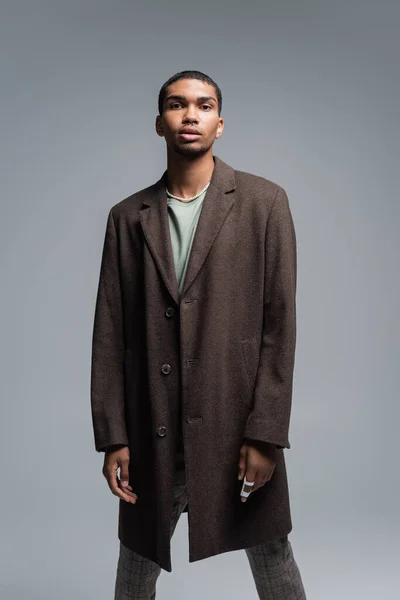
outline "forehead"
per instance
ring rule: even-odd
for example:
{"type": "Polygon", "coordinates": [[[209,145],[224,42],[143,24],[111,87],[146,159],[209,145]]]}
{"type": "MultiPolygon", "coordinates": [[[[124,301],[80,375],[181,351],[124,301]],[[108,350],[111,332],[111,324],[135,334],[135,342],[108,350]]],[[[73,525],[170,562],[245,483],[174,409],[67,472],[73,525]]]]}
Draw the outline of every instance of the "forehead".
{"type": "Polygon", "coordinates": [[[172,94],[174,94],[186,96],[189,100],[194,100],[198,97],[205,96],[212,96],[217,101],[216,93],[215,89],[212,85],[200,80],[190,79],[183,79],[172,83],[166,88],[165,99],[172,94]]]}

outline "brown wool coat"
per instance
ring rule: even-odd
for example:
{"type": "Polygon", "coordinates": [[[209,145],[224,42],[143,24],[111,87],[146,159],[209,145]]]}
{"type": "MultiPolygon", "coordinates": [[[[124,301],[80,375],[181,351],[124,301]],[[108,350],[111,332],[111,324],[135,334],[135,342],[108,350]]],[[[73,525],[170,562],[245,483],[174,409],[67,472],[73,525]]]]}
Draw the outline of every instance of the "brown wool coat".
{"type": "Polygon", "coordinates": [[[246,548],[289,533],[292,528],[284,448],[290,448],[288,437],[296,338],[296,236],[287,195],[282,187],[260,176],[236,170],[214,155],[215,166],[195,234],[182,297],[179,297],[170,239],[165,188],[166,173],[154,184],[126,198],[111,208],[107,222],[94,319],[91,378],[91,403],[96,451],[113,444],[127,444],[130,449],[129,481],[139,498],[136,505],[119,500],[118,536],[124,545],[171,571],[170,528],[179,403],[183,406],[182,421],[188,494],[189,563],[224,552],[246,548]],[[237,479],[239,451],[245,437],[277,444],[276,465],[272,478],[243,503],[239,500],[242,482],[237,479]]]}

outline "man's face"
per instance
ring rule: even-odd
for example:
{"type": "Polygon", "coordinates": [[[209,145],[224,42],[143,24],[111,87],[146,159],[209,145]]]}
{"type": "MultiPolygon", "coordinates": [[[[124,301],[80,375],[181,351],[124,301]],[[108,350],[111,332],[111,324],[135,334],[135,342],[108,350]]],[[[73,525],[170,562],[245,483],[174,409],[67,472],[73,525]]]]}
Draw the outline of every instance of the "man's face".
{"type": "Polygon", "coordinates": [[[159,136],[165,137],[167,145],[174,151],[179,154],[194,158],[204,154],[210,149],[214,142],[222,133],[224,125],[223,119],[218,116],[218,102],[216,92],[213,86],[200,80],[190,79],[182,79],[168,86],[165,94],[163,115],[156,118],[156,130],[159,136]],[[194,129],[198,134],[184,134],[181,129],[194,129]]]}

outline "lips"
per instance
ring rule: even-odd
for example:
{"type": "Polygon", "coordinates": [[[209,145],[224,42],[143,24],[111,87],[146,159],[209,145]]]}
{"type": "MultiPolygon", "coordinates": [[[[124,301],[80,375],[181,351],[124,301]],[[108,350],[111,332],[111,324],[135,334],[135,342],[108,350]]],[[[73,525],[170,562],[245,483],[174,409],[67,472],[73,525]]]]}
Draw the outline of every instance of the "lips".
{"type": "Polygon", "coordinates": [[[200,133],[195,129],[192,127],[186,127],[182,129],[181,129],[179,133],[179,137],[187,142],[191,142],[198,139],[200,137],[200,133]]]}
{"type": "Polygon", "coordinates": [[[200,135],[200,132],[198,130],[191,128],[186,128],[179,131],[180,134],[195,134],[200,135]]]}
{"type": "Polygon", "coordinates": [[[181,132],[180,134],[179,132],[179,137],[187,141],[190,141],[198,139],[200,136],[200,134],[196,133],[191,133],[181,132]]]}

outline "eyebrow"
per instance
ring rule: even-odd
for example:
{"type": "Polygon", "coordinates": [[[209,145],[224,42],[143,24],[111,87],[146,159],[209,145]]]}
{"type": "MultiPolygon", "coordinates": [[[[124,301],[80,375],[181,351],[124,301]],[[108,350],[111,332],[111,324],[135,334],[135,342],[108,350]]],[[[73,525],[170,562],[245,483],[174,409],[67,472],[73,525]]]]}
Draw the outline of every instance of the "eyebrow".
{"type": "MultiPolygon", "coordinates": [[[[187,98],[185,96],[181,95],[169,95],[165,100],[166,102],[172,99],[183,100],[187,100],[187,98]]],[[[200,102],[209,101],[217,102],[215,98],[211,96],[202,96],[197,98],[197,101],[202,101],[200,102]]]]}

